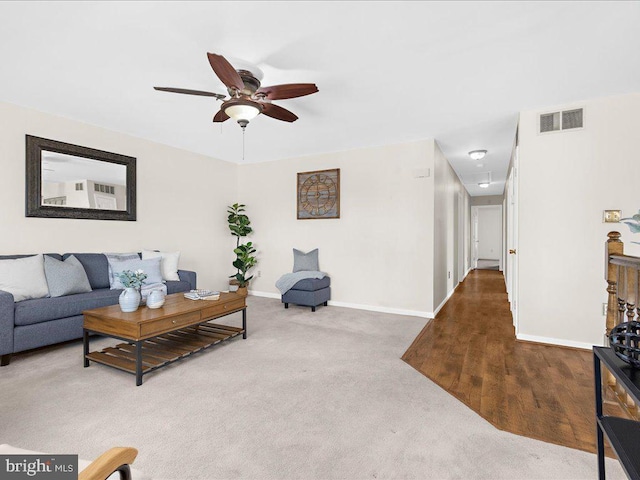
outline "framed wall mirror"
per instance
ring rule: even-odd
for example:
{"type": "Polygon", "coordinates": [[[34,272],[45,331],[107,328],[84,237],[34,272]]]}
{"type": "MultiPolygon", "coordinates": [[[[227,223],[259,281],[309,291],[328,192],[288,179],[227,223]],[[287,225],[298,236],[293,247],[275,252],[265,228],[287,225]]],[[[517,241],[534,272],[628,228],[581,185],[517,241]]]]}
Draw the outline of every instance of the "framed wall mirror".
{"type": "Polygon", "coordinates": [[[26,135],[26,217],[33,217],[136,221],[136,158],[42,138],[26,135]]]}

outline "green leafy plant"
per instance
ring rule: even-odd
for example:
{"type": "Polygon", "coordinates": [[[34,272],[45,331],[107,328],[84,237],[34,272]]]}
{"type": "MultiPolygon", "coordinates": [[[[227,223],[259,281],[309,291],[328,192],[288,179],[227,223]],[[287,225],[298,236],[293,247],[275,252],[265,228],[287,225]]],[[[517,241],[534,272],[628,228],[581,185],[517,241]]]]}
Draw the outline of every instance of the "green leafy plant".
{"type": "Polygon", "coordinates": [[[241,238],[245,237],[253,231],[250,225],[251,223],[249,218],[245,213],[245,209],[246,205],[236,203],[227,207],[228,218],[227,219],[231,234],[237,238],[235,251],[236,257],[232,265],[237,269],[237,273],[229,276],[229,278],[235,278],[239,287],[245,287],[254,275],[247,277],[247,271],[257,264],[257,260],[254,254],[256,251],[250,241],[246,244],[241,244],[241,238]]]}
{"type": "Polygon", "coordinates": [[[130,270],[126,270],[119,273],[118,277],[125,288],[140,288],[148,276],[145,274],[143,270],[139,269],[134,272],[130,270]]]}
{"type": "Polygon", "coordinates": [[[236,203],[231,206],[229,206],[227,211],[229,228],[232,235],[237,237],[236,247],[240,246],[240,239],[250,234],[252,230],[248,216],[244,214],[246,205],[236,203]]]}
{"type": "Polygon", "coordinates": [[[256,265],[257,260],[254,254],[256,251],[253,246],[251,241],[246,244],[239,245],[234,251],[237,257],[233,264],[233,266],[239,271],[235,275],[231,275],[230,278],[236,278],[239,287],[245,287],[253,277],[253,275],[247,277],[247,274],[250,269],[256,265]]]}

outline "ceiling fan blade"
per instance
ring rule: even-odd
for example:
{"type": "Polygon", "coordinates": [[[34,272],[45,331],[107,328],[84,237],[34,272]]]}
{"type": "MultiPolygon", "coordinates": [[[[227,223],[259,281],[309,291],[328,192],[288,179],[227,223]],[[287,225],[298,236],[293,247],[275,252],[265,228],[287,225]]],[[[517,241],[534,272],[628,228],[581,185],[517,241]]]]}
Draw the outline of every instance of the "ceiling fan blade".
{"type": "Polygon", "coordinates": [[[153,87],[155,90],[176,93],[194,95],[213,97],[222,100],[227,97],[225,95],[217,94],[217,93],[195,90],[183,89],[179,88],[161,87],[153,87]]]}
{"type": "Polygon", "coordinates": [[[295,98],[315,93],[319,91],[316,85],[312,83],[299,83],[297,84],[287,84],[263,87],[257,90],[255,94],[264,94],[266,98],[273,100],[295,98]]]}
{"type": "Polygon", "coordinates": [[[213,119],[213,122],[220,123],[225,121],[229,119],[230,117],[226,114],[224,110],[219,110],[216,114],[213,119]]]}
{"type": "Polygon", "coordinates": [[[221,81],[229,88],[240,90],[244,90],[244,83],[238,73],[234,68],[223,56],[211,53],[207,53],[210,64],[212,68],[221,81]]]}
{"type": "Polygon", "coordinates": [[[288,122],[295,122],[298,118],[295,114],[277,105],[270,103],[262,103],[262,112],[263,114],[276,119],[288,122]]]}

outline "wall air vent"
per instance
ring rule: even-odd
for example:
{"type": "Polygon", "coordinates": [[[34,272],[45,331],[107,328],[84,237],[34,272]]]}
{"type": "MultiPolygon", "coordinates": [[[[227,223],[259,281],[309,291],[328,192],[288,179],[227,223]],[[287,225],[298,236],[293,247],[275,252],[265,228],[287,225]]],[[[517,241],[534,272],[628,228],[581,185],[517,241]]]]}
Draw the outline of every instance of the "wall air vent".
{"type": "Polygon", "coordinates": [[[559,111],[554,113],[542,114],[540,116],[540,133],[543,133],[560,130],[560,115],[559,111]]]}
{"type": "Polygon", "coordinates": [[[562,129],[583,128],[583,109],[583,108],[565,111],[562,112],[562,129]]]}
{"type": "Polygon", "coordinates": [[[560,112],[555,112],[540,114],[539,119],[539,133],[547,133],[565,130],[584,128],[583,115],[583,109],[579,108],[560,112]]]}

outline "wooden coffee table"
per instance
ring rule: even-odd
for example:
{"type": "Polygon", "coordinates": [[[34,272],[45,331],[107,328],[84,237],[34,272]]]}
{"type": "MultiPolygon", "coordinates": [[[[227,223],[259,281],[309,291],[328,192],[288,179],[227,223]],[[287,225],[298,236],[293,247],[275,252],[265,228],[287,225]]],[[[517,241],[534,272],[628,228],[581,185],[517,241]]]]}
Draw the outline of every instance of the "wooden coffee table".
{"type": "Polygon", "coordinates": [[[132,313],[123,313],[118,305],[84,311],[83,336],[84,367],[88,367],[92,361],[113,367],[136,375],[136,386],[141,386],[143,375],[241,334],[246,340],[246,297],[233,293],[220,293],[220,300],[191,300],[184,298],[183,293],[167,295],[165,305],[158,309],[150,309],[144,305],[132,313]],[[119,339],[125,342],[96,352],[89,352],[89,336],[94,333],[119,339]],[[210,321],[242,310],[242,328],[210,323],[210,321]]]}

